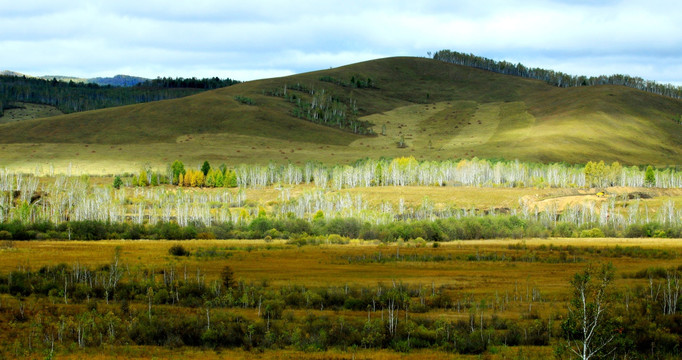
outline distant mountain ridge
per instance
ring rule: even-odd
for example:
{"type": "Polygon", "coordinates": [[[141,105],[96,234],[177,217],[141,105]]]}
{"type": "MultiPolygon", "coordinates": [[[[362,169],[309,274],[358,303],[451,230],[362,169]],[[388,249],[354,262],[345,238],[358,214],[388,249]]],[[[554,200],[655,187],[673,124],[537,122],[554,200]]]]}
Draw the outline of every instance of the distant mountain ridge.
{"type": "Polygon", "coordinates": [[[49,80],[56,79],[60,81],[72,81],[78,83],[91,83],[103,86],[111,85],[109,86],[128,87],[133,86],[152,79],[135,76],[119,74],[112,77],[79,78],[78,77],[58,75],[48,75],[36,76],[24,74],[9,70],[0,71],[0,76],[17,76],[22,77],[22,76],[42,79],[49,80]]]}
{"type": "Polygon", "coordinates": [[[0,73],[1,76],[27,76],[25,75],[17,72],[6,70],[2,71],[0,73]]]}
{"type": "Polygon", "coordinates": [[[87,83],[94,83],[103,86],[109,85],[114,86],[126,86],[124,87],[134,86],[140,83],[151,80],[147,78],[127,75],[117,75],[113,77],[99,77],[87,79],[87,83]]]}

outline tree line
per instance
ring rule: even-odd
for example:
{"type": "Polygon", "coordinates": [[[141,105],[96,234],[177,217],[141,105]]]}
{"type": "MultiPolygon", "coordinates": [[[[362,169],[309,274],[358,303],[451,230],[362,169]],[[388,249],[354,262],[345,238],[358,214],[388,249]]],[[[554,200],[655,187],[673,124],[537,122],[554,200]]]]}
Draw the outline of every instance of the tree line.
{"type": "MultiPolygon", "coordinates": [[[[143,169],[136,175],[131,176],[126,182],[129,186],[157,186],[167,184],[188,187],[221,187],[232,188],[237,187],[237,177],[235,171],[223,164],[216,168],[211,167],[209,162],[205,161],[199,169],[186,169],[183,162],[177,160],[167,166],[166,174],[147,168],[143,169]]],[[[117,189],[125,185],[121,176],[114,176],[113,187],[117,189]]]]}
{"type": "Polygon", "coordinates": [[[229,86],[241,83],[241,81],[228,78],[222,79],[217,77],[196,79],[196,77],[189,78],[175,77],[177,78],[165,77],[157,77],[156,79],[152,79],[136,84],[135,87],[148,88],[185,88],[211,90],[229,86]]]}
{"type": "Polygon", "coordinates": [[[581,225],[564,220],[548,226],[541,220],[523,218],[511,215],[492,215],[461,217],[451,217],[432,220],[399,220],[378,224],[355,217],[325,217],[324,212],[318,211],[312,220],[290,217],[274,217],[266,215],[262,210],[255,217],[245,210],[235,212],[235,221],[205,223],[194,221],[181,226],[174,217],[169,221],[159,218],[157,222],[141,221],[72,220],[56,223],[46,220],[28,223],[17,220],[0,223],[0,240],[57,240],[162,239],[180,240],[185,239],[286,239],[296,245],[336,243],[346,243],[351,239],[376,240],[389,243],[411,240],[440,242],[444,241],[511,238],[586,237],[619,237],[636,238],[641,237],[682,238],[682,224],[652,221],[643,223],[633,223],[623,227],[595,222],[587,222],[581,225]]]}
{"type": "MultiPolygon", "coordinates": [[[[469,159],[434,161],[419,161],[412,157],[397,157],[399,158],[361,159],[350,165],[326,165],[316,162],[308,162],[303,165],[288,164],[248,165],[242,164],[229,169],[224,163],[218,169],[226,176],[233,173],[238,187],[257,188],[273,185],[286,185],[313,184],[320,188],[330,188],[338,190],[348,188],[382,186],[455,186],[518,187],[606,188],[613,186],[673,188],[682,187],[682,175],[675,166],[658,169],[652,167],[624,166],[617,161],[610,164],[600,161],[590,161],[584,165],[574,165],[563,163],[545,164],[505,160],[469,159]]],[[[177,161],[166,168],[166,178],[174,178],[173,184],[177,184],[178,173],[170,168],[177,167],[185,171],[183,162],[177,161]]],[[[145,185],[151,185],[152,170],[147,168],[145,185]]],[[[202,171],[206,177],[211,167],[209,162],[203,162],[202,171]]],[[[131,185],[137,185],[141,182],[133,180],[131,185]]],[[[230,180],[230,187],[234,183],[230,180]]]]}
{"type": "MultiPolygon", "coordinates": [[[[93,221],[137,224],[176,223],[182,227],[198,224],[209,227],[221,224],[235,227],[234,237],[265,236],[289,238],[293,234],[334,234],[338,227],[327,230],[310,226],[317,223],[343,224],[343,236],[381,239],[389,241],[408,236],[437,240],[471,238],[468,231],[459,230],[395,233],[392,228],[421,228],[420,222],[435,222],[452,218],[458,227],[475,229],[473,238],[540,236],[626,236],[675,237],[682,222],[681,211],[672,200],[664,201],[654,209],[649,209],[650,202],[640,201],[637,197],[648,197],[646,191],[608,194],[608,189],[600,191],[605,198],[601,201],[578,203],[559,208],[555,203],[539,209],[532,199],[522,198],[517,206],[483,208],[465,207],[454,202],[438,203],[425,196],[420,203],[406,204],[402,198],[372,204],[363,194],[353,194],[323,185],[323,181],[337,182],[326,178],[323,170],[311,168],[309,173],[291,165],[282,167],[241,166],[234,169],[223,166],[214,169],[206,161],[201,168],[185,169],[183,162],[176,161],[163,173],[143,170],[140,174],[122,178],[116,177],[112,186],[91,187],[88,178],[59,176],[41,184],[37,177],[0,171],[0,223],[18,222],[25,224],[49,222],[56,225],[72,221],[93,221]],[[247,199],[245,188],[259,188],[258,184],[277,184],[273,201],[247,199]],[[293,196],[287,184],[303,184],[307,173],[316,186],[293,196]],[[485,219],[499,217],[517,217],[522,222],[512,221],[511,228],[485,219]],[[289,230],[290,218],[309,224],[302,230],[289,230]],[[266,228],[258,233],[246,228],[253,221],[266,228]],[[194,187],[217,187],[213,190],[199,190],[194,187]],[[128,189],[120,188],[125,184],[135,187],[128,189]],[[255,179],[257,183],[247,183],[247,179],[255,179]],[[494,231],[485,230],[494,226],[499,228],[494,231]],[[174,189],[170,184],[183,186],[174,189]],[[238,185],[236,190],[227,189],[238,185]]],[[[638,171],[642,183],[647,178],[661,183],[662,175],[656,175],[653,171],[638,171]]],[[[37,231],[29,238],[48,238],[58,235],[37,231]]],[[[614,165],[601,166],[597,162],[594,177],[603,169],[613,170],[614,165]]],[[[397,166],[413,164],[409,159],[399,158],[397,166]]],[[[109,231],[117,236],[124,236],[121,231],[109,231]]],[[[584,168],[572,170],[581,175],[584,168]]],[[[298,229],[302,225],[291,225],[298,229]]]]}
{"type": "Polygon", "coordinates": [[[505,61],[499,61],[479,56],[448,50],[441,50],[433,53],[433,59],[455,64],[472,67],[503,74],[545,81],[549,84],[559,87],[571,87],[601,85],[621,85],[656,94],[678,99],[682,99],[682,86],[677,86],[670,84],[663,84],[653,81],[622,74],[591,76],[592,77],[571,75],[562,72],[538,68],[529,68],[520,63],[516,64],[505,61]]]}
{"type": "Polygon", "coordinates": [[[237,81],[229,79],[221,80],[216,78],[206,79],[178,79],[163,78],[147,81],[138,85],[129,87],[100,86],[93,83],[81,83],[60,81],[56,79],[49,80],[20,76],[0,76],[0,108],[7,109],[13,107],[16,102],[24,102],[49,105],[54,106],[64,113],[70,113],[126,105],[183,97],[214,88],[228,86],[238,83],[237,81]]]}

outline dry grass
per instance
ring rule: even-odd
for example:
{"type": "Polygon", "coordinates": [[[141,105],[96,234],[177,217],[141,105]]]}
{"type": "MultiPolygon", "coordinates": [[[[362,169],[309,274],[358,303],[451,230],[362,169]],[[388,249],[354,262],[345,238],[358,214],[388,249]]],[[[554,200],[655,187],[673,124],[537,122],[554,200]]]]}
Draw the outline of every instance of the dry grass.
{"type": "MultiPolygon", "coordinates": [[[[348,258],[372,257],[380,252],[386,256],[396,254],[398,244],[385,245],[374,242],[353,241],[350,245],[292,246],[280,241],[266,242],[258,240],[128,241],[107,241],[87,242],[67,241],[15,242],[14,249],[0,250],[0,272],[5,273],[18,267],[37,269],[42,266],[61,263],[97,266],[110,262],[116,248],[120,248],[123,266],[127,269],[174,267],[194,275],[198,267],[209,281],[217,278],[224,265],[232,266],[237,277],[247,282],[259,283],[266,281],[272,287],[303,285],[310,288],[348,285],[373,287],[380,283],[389,286],[396,280],[415,286],[442,288],[455,299],[473,298],[476,302],[485,299],[488,303],[506,297],[526,296],[534,290],[540,290],[542,301],[511,301],[505,310],[494,310],[495,316],[516,320],[528,313],[530,307],[543,319],[562,316],[569,293],[569,278],[590,263],[612,262],[620,274],[631,273],[651,267],[678,267],[679,255],[660,259],[639,257],[603,257],[595,252],[578,252],[579,262],[558,263],[497,261],[469,261],[465,257],[493,253],[509,257],[535,253],[539,258],[558,255],[556,247],[569,245],[578,249],[624,247],[661,248],[677,255],[682,249],[682,243],[677,239],[555,239],[460,241],[445,243],[436,248],[412,242],[399,245],[402,258],[415,254],[452,256],[452,260],[434,261],[405,261],[378,263],[349,262],[348,258]],[[192,252],[213,247],[226,251],[230,256],[213,258],[175,257],[168,255],[168,247],[180,243],[192,252]]],[[[472,359],[479,357],[454,355],[430,350],[413,351],[407,354],[384,350],[301,352],[289,349],[277,351],[246,351],[239,349],[214,350],[191,348],[170,349],[161,347],[123,346],[107,346],[65,354],[62,358],[71,359],[81,358],[108,359],[138,358],[203,359],[223,358],[238,359],[420,359],[443,358],[472,359]]],[[[551,356],[552,348],[548,347],[501,347],[490,350],[485,357],[492,359],[504,359],[522,355],[526,358],[541,359],[551,356]]],[[[300,318],[309,314],[365,318],[365,311],[296,309],[291,311],[293,317],[300,318]]],[[[414,317],[434,317],[452,320],[467,320],[470,313],[451,308],[410,315],[414,317]]],[[[646,279],[633,279],[616,276],[615,286],[620,289],[646,285],[646,279]]],[[[250,319],[257,319],[256,309],[236,309],[214,309],[234,313],[250,319]]],[[[11,307],[14,301],[5,296],[2,303],[11,307]]],[[[182,309],[196,315],[202,309],[182,309]]],[[[145,304],[131,304],[142,312],[145,304]]],[[[181,311],[169,305],[167,311],[181,311]]],[[[85,305],[58,305],[71,308],[85,305]]]]}
{"type": "Polygon", "coordinates": [[[437,204],[456,206],[469,209],[473,207],[481,209],[496,208],[513,208],[518,207],[520,198],[527,196],[538,198],[550,197],[558,193],[562,193],[566,190],[523,188],[498,188],[464,187],[403,186],[399,187],[387,186],[386,187],[358,188],[343,190],[352,194],[362,194],[364,199],[371,204],[378,204],[384,201],[388,201],[396,205],[402,197],[406,205],[415,206],[421,204],[423,200],[427,198],[437,204]]]}
{"type": "MultiPolygon", "coordinates": [[[[489,296],[501,291],[512,291],[517,286],[531,284],[550,294],[564,296],[568,285],[567,279],[589,262],[611,261],[619,270],[632,272],[653,266],[670,267],[678,265],[678,259],[616,258],[601,259],[598,255],[582,254],[578,256],[585,261],[573,263],[514,262],[504,261],[462,261],[455,258],[471,255],[492,253],[519,257],[543,245],[583,247],[624,247],[633,246],[681,251],[682,243],[677,239],[553,239],[462,241],[446,242],[438,248],[418,247],[416,243],[403,244],[400,248],[401,257],[413,254],[453,256],[453,260],[432,262],[410,261],[379,263],[350,263],[346,259],[374,255],[380,252],[385,256],[396,255],[396,244],[387,245],[373,242],[359,242],[352,245],[292,246],[275,240],[271,243],[255,240],[208,240],[176,241],[114,240],[93,242],[65,241],[15,242],[14,249],[0,251],[7,254],[0,263],[0,271],[5,272],[21,267],[39,268],[43,266],[61,263],[97,266],[110,262],[117,247],[121,249],[122,260],[130,267],[186,267],[191,274],[198,268],[211,280],[217,279],[224,265],[232,266],[237,277],[248,282],[267,282],[273,285],[302,284],[317,286],[354,284],[373,286],[380,282],[402,281],[413,284],[445,286],[454,290],[489,296]],[[168,248],[179,243],[193,253],[200,249],[215,248],[229,253],[229,257],[200,258],[194,257],[174,257],[168,254],[168,248]],[[527,246],[529,250],[515,249],[519,245],[527,246]]],[[[539,256],[552,254],[544,250],[539,256]]]]}

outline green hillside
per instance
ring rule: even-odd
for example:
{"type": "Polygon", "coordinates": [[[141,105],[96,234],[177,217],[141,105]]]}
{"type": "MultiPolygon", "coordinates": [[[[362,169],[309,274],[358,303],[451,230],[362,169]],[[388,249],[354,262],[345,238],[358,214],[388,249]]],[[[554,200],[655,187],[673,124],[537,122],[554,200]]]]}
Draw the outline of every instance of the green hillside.
{"type": "Polygon", "coordinates": [[[398,57],[370,61],[337,68],[285,77],[248,82],[183,98],[72,114],[0,125],[0,166],[76,163],[95,171],[110,172],[112,164],[148,163],[160,165],[179,157],[190,164],[208,159],[213,162],[301,162],[317,160],[329,163],[347,162],[367,156],[414,156],[419,159],[435,159],[479,157],[582,163],[592,160],[618,161],[628,164],[682,165],[682,126],[674,120],[682,113],[682,101],[620,86],[601,86],[558,88],[542,82],[421,58],[398,57]],[[351,130],[315,123],[293,116],[298,101],[271,94],[283,93],[286,85],[287,98],[295,97],[304,103],[311,101],[310,89],[327,94],[342,107],[354,101],[357,105],[357,122],[372,122],[375,136],[354,134],[351,130]],[[237,101],[236,97],[253,101],[253,106],[237,101]],[[406,148],[396,146],[403,139],[406,148]]]}

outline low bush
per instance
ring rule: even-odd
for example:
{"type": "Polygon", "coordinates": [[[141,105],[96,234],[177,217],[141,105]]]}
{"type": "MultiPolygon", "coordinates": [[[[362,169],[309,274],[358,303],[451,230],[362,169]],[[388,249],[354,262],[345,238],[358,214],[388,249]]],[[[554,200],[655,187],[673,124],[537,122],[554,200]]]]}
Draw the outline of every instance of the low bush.
{"type": "Polygon", "coordinates": [[[169,254],[175,256],[188,256],[190,255],[190,251],[186,250],[182,245],[176,244],[178,245],[174,245],[169,248],[169,254]]]}

